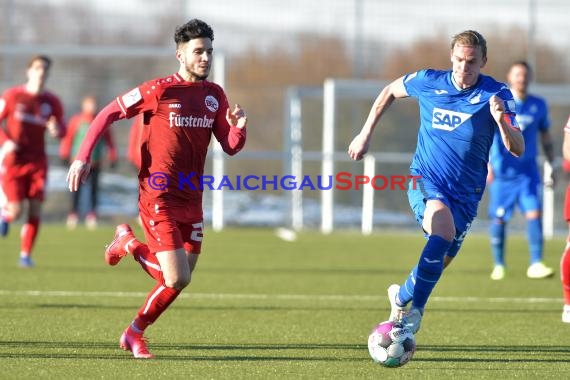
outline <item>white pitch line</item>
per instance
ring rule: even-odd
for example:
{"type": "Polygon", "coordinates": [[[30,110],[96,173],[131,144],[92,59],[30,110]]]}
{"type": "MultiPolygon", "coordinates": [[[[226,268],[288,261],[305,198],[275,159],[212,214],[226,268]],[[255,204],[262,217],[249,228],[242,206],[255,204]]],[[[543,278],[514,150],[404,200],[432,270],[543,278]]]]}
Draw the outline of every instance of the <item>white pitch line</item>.
{"type": "MultiPolygon", "coordinates": [[[[288,300],[311,301],[351,301],[374,302],[381,302],[385,301],[385,296],[361,295],[322,295],[316,294],[312,295],[306,294],[244,294],[222,293],[195,293],[187,292],[179,295],[179,298],[200,299],[240,299],[263,300],[288,300]]],[[[139,292],[114,292],[110,291],[106,292],[96,291],[61,291],[39,290],[0,290],[0,297],[5,296],[34,297],[105,297],[128,298],[143,298],[147,296],[147,293],[139,292]]],[[[497,303],[521,303],[525,304],[548,303],[559,303],[563,302],[562,298],[517,297],[441,297],[435,296],[430,298],[430,301],[437,302],[460,303],[478,303],[482,302],[497,303]]]]}

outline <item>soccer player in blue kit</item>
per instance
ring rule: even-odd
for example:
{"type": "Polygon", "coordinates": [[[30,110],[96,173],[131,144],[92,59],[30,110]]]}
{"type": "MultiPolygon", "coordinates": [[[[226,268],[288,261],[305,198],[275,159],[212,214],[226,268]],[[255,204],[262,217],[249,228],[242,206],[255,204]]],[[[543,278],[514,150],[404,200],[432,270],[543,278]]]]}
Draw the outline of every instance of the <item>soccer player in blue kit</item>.
{"type": "Polygon", "coordinates": [[[524,139],[517,125],[514,112],[515,104],[512,94],[506,85],[480,73],[487,61],[487,50],[485,38],[476,31],[468,30],[453,36],[450,55],[452,70],[441,71],[430,69],[417,71],[400,77],[385,87],[377,97],[360,132],[353,140],[348,149],[349,157],[359,161],[367,151],[374,128],[384,113],[395,99],[412,96],[418,98],[420,113],[420,124],[417,147],[410,168],[410,174],[421,177],[414,187],[411,182],[408,192],[410,205],[427,238],[427,242],[420,256],[418,263],[401,286],[394,284],[387,289],[391,307],[390,320],[400,320],[415,333],[419,330],[426,303],[444,269],[456,255],[476,214],[478,205],[485,188],[489,153],[495,131],[499,131],[504,147],[515,156],[521,156],[524,152],[524,139]]]}
{"type": "MultiPolygon", "coordinates": [[[[499,280],[505,278],[505,229],[517,205],[527,220],[527,237],[530,254],[530,265],[527,271],[527,277],[534,279],[551,277],[555,272],[542,262],[543,252],[543,237],[541,215],[541,184],[539,168],[537,162],[539,135],[543,151],[549,164],[554,167],[554,156],[552,140],[549,131],[550,124],[546,102],[541,98],[527,92],[532,73],[528,63],[521,61],[512,64],[507,74],[507,82],[515,98],[517,121],[525,141],[525,154],[519,158],[514,157],[503,147],[499,133],[495,133],[494,141],[491,149],[488,182],[490,195],[489,216],[492,221],[490,229],[491,245],[494,264],[490,279],[499,280]]],[[[551,178],[547,181],[552,185],[555,179],[551,178]]]]}

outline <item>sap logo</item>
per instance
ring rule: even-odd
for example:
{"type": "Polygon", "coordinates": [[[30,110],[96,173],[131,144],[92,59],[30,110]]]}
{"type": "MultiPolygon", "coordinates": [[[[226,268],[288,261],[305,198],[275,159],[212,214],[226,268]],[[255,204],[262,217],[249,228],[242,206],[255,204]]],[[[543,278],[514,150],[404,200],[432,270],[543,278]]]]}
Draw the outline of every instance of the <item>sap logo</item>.
{"type": "Polygon", "coordinates": [[[169,108],[181,109],[182,107],[183,106],[179,103],[172,103],[168,105],[168,109],[169,108]]]}
{"type": "Polygon", "coordinates": [[[442,109],[438,108],[434,108],[432,118],[432,126],[437,129],[443,129],[441,130],[451,131],[455,129],[469,119],[472,115],[470,114],[452,111],[442,109]]]}

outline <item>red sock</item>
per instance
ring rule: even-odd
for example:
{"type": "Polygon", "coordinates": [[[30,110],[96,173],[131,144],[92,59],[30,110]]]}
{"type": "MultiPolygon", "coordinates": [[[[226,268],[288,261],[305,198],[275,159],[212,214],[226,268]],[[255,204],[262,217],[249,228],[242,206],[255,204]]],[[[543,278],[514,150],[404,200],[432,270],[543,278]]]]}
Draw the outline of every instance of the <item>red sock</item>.
{"type": "Polygon", "coordinates": [[[163,281],[162,272],[158,261],[155,255],[151,253],[147,245],[136,240],[131,243],[129,247],[132,254],[134,258],[149,275],[154,279],[160,283],[164,282],[163,281]]]}
{"type": "Polygon", "coordinates": [[[148,295],[146,301],[138,312],[137,316],[133,322],[134,327],[138,330],[142,332],[151,324],[155,322],[158,318],[177,297],[181,290],[165,287],[162,283],[158,283],[148,295]]]}
{"type": "Polygon", "coordinates": [[[563,254],[561,259],[560,268],[562,286],[565,303],[566,305],[570,305],[570,249],[566,249],[563,254]]]}
{"type": "Polygon", "coordinates": [[[40,218],[38,217],[32,217],[22,226],[21,233],[21,252],[25,254],[30,255],[37,236],[39,230],[40,218]]]}

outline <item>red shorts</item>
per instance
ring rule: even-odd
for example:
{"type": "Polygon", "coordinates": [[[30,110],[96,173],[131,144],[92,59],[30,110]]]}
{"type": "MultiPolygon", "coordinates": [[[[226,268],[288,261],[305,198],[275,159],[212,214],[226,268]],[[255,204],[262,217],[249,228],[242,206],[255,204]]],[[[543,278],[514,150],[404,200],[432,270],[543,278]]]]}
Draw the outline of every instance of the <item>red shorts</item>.
{"type": "Polygon", "coordinates": [[[166,203],[156,203],[139,201],[140,214],[147,244],[152,253],[175,250],[183,247],[187,252],[197,254],[201,253],[201,247],[203,236],[203,214],[201,200],[195,204],[191,201],[184,207],[178,206],[171,206],[166,203]]]}
{"type": "Polygon", "coordinates": [[[16,163],[4,166],[1,183],[4,194],[8,202],[19,202],[25,199],[33,199],[43,201],[45,196],[45,187],[47,175],[47,163],[44,159],[39,161],[20,164],[16,163]]]}

